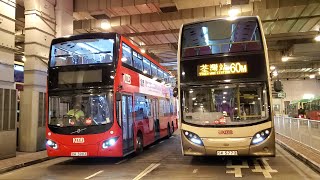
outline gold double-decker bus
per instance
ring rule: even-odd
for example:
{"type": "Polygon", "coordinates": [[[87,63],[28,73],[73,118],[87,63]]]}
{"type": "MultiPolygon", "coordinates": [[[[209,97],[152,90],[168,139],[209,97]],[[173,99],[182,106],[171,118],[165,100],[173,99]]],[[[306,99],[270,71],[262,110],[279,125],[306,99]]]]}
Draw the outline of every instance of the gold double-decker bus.
{"type": "Polygon", "coordinates": [[[177,92],[179,96],[180,106],[181,134],[183,155],[199,156],[275,156],[275,133],[272,114],[270,106],[271,100],[271,93],[269,77],[269,68],[266,42],[263,32],[261,23],[258,17],[239,17],[235,19],[218,19],[185,24],[181,27],[178,52],[178,88],[177,92]]]}

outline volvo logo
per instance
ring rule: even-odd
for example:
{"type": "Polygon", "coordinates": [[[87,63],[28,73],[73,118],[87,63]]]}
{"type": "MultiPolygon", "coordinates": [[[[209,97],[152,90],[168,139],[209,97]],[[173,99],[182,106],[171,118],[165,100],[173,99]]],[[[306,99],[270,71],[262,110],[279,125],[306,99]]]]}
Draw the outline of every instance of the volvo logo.
{"type": "Polygon", "coordinates": [[[233,130],[220,130],[219,129],[218,134],[233,134],[233,130]]]}
{"type": "Polygon", "coordinates": [[[87,129],[85,128],[81,129],[77,129],[76,131],[70,133],[73,134],[78,133],[78,134],[87,129]]]}

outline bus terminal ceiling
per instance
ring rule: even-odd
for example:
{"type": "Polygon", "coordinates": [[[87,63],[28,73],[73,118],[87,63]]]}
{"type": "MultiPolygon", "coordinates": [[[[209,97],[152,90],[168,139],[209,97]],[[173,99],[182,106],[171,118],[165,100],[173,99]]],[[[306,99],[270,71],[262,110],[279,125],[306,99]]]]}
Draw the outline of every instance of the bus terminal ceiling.
{"type": "MultiPolygon", "coordinates": [[[[202,0],[202,3],[195,4],[190,0],[181,0],[135,1],[123,3],[125,0],[117,1],[111,1],[105,4],[98,1],[90,1],[74,0],[73,16],[74,20],[73,25],[73,30],[74,34],[93,32],[116,32],[125,35],[135,44],[146,50],[149,55],[150,55],[171,71],[176,74],[177,68],[177,53],[179,30],[182,24],[199,20],[226,17],[230,9],[240,9],[240,16],[258,15],[261,19],[263,24],[263,29],[266,36],[268,47],[270,66],[275,66],[278,73],[278,78],[283,79],[309,79],[311,74],[319,78],[319,73],[320,63],[319,54],[320,43],[316,43],[314,39],[319,32],[320,24],[320,2],[315,0],[313,1],[293,0],[278,0],[274,1],[262,0],[251,0],[244,4],[239,4],[240,1],[233,1],[229,0],[225,1],[219,0],[202,0]],[[104,24],[108,24],[106,29],[104,24]]],[[[17,0],[16,46],[18,50],[15,57],[17,61],[21,61],[24,50],[24,12],[24,5],[23,1],[17,0]]]]}

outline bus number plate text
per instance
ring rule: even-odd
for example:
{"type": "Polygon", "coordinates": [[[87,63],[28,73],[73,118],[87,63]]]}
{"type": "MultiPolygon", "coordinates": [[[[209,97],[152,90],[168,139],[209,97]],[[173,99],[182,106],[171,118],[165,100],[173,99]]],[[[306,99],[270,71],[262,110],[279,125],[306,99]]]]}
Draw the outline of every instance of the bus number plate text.
{"type": "Polygon", "coordinates": [[[236,151],[217,151],[217,155],[220,156],[237,156],[238,154],[238,152],[236,151]]]}
{"type": "Polygon", "coordinates": [[[71,156],[88,156],[87,152],[71,152],[71,156]]]}

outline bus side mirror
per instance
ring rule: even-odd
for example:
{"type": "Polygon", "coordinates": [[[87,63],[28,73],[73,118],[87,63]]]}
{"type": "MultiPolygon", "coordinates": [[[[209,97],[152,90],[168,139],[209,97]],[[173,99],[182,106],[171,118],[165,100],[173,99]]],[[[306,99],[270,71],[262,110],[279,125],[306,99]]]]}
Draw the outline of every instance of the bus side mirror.
{"type": "Polygon", "coordinates": [[[178,96],[178,88],[176,86],[173,90],[173,96],[176,97],[178,96]]]}
{"type": "Polygon", "coordinates": [[[116,101],[121,101],[121,93],[120,92],[116,92],[115,97],[116,95],[116,101]]]}
{"type": "Polygon", "coordinates": [[[273,82],[275,83],[273,84],[274,86],[274,90],[277,92],[281,92],[283,90],[281,81],[277,80],[273,82]]]}

